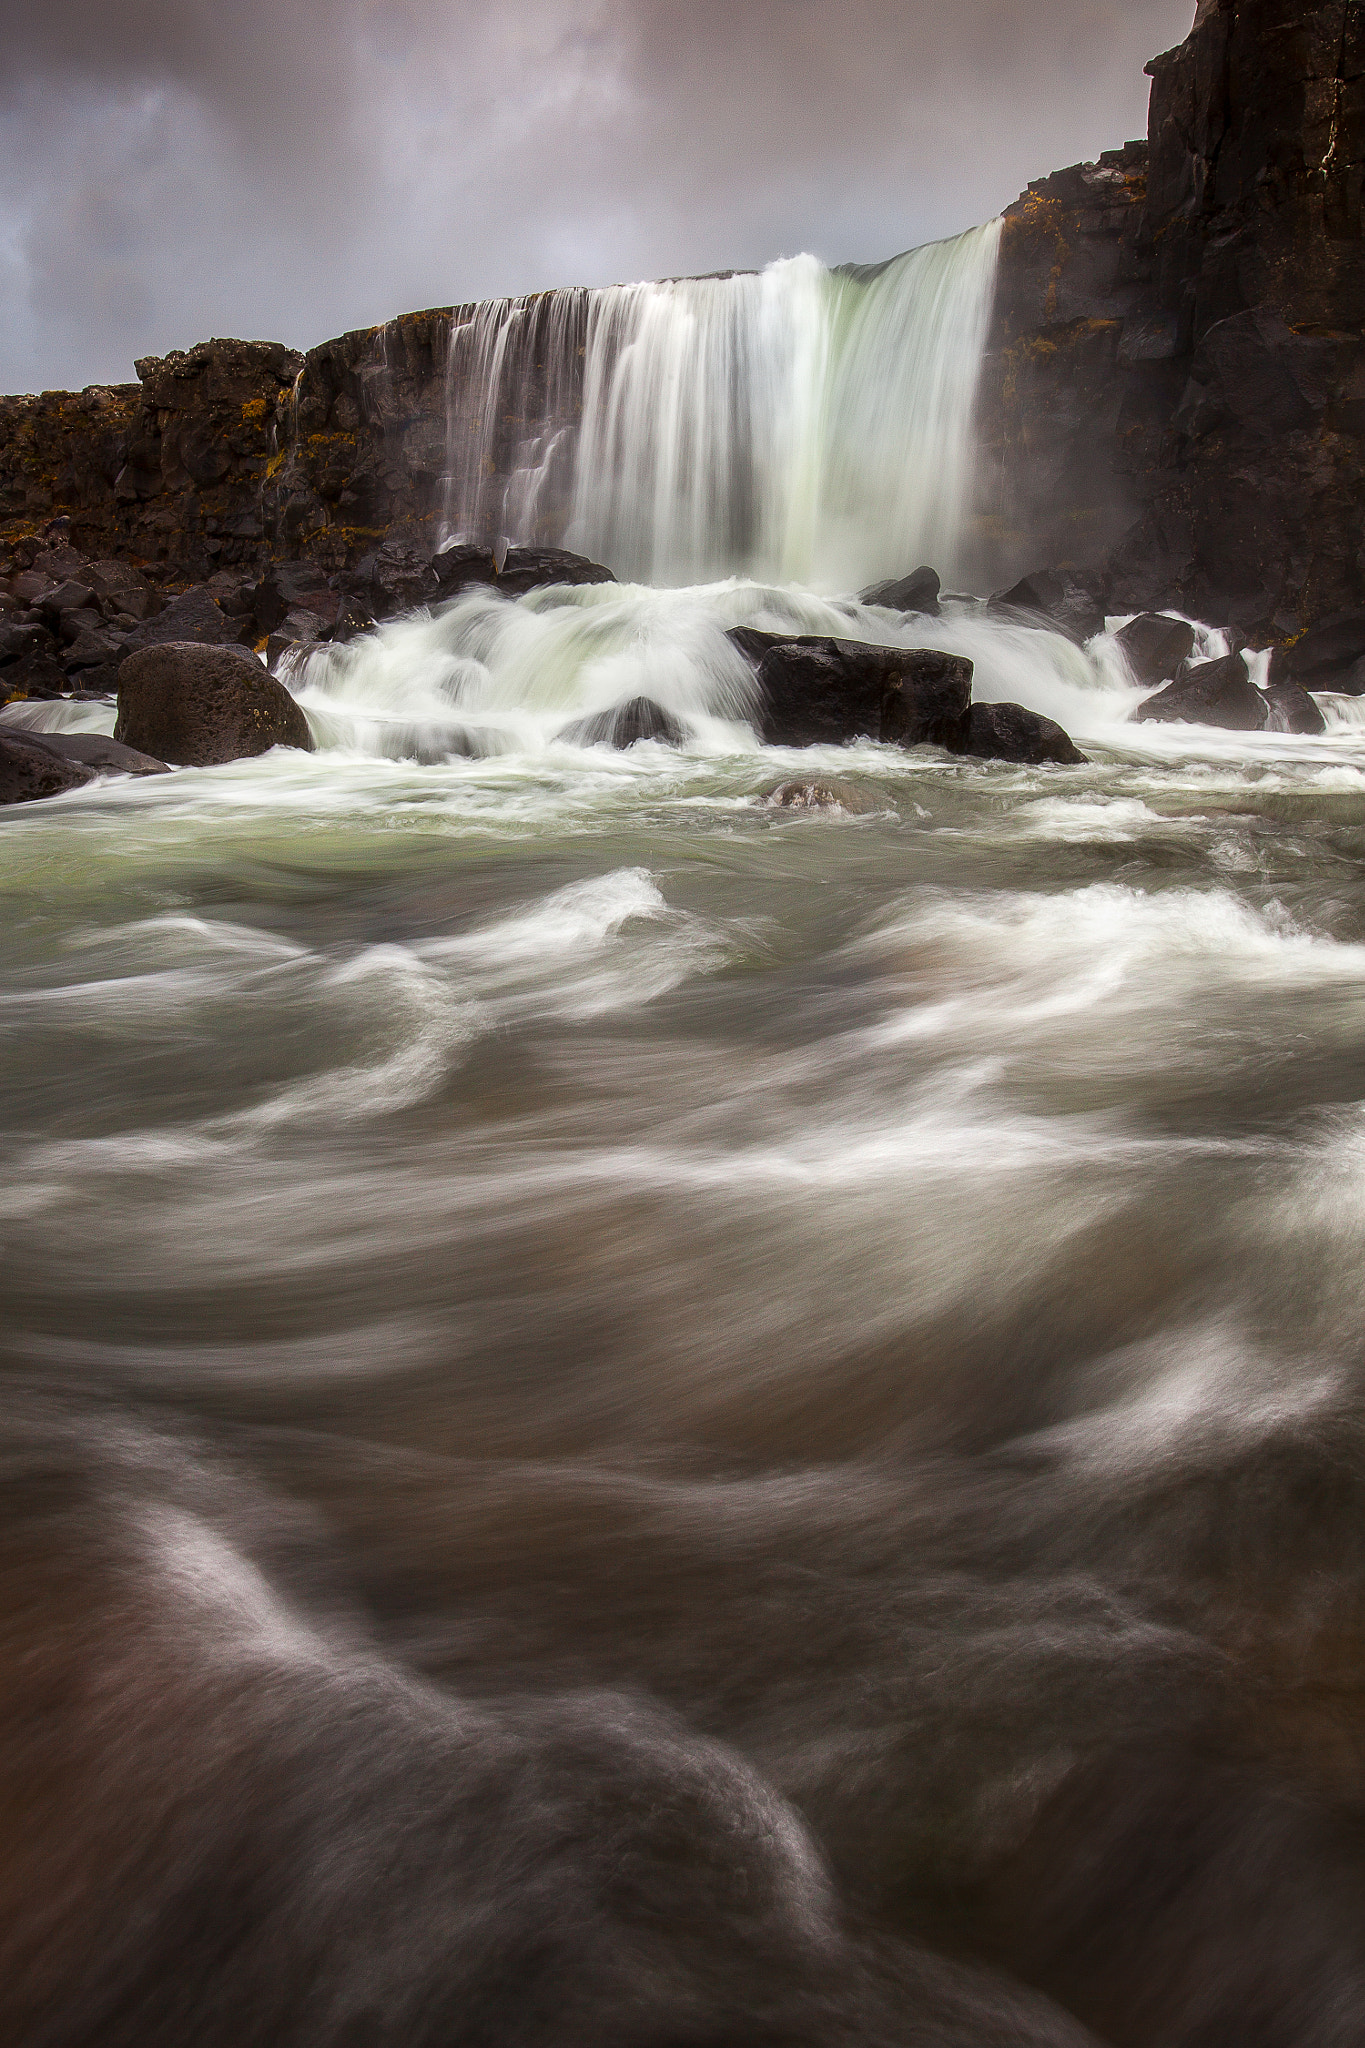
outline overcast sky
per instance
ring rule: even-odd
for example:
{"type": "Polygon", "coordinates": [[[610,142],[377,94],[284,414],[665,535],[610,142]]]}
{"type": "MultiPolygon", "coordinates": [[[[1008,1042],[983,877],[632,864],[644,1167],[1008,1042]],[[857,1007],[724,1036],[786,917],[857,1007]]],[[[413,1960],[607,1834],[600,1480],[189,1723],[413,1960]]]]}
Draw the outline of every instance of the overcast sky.
{"type": "Polygon", "coordinates": [[[874,260],[991,217],[1032,178],[1146,132],[1146,60],[1189,31],[1191,0],[453,0],[0,0],[0,391],[131,380],[133,359],[218,334],[282,339],[301,347],[404,310],[545,287],[754,266],[808,248],[828,260],[874,260]]]}

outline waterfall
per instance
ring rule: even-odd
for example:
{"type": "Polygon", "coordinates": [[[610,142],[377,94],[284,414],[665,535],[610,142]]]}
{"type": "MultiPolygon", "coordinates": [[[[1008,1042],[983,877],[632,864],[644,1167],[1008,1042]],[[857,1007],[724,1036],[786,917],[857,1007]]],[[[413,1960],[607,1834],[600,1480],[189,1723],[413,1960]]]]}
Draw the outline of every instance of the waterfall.
{"type": "Polygon", "coordinates": [[[931,560],[950,577],[958,567],[974,472],[974,409],[994,290],[1000,223],[868,269],[828,270],[810,255],[782,261],[756,273],[546,294],[469,309],[452,336],[448,392],[447,531],[476,538],[564,544],[608,563],[622,579],[681,586],[738,574],[829,589],[850,588],[931,560]]]}

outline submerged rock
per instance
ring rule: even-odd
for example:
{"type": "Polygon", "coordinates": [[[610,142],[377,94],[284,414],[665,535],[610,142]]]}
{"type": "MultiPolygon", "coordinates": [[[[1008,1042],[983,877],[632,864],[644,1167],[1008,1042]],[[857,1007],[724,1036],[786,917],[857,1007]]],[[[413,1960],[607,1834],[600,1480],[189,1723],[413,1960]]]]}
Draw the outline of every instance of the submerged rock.
{"type": "Polygon", "coordinates": [[[684,745],[687,736],[684,728],[669,712],[652,700],[642,696],[565,727],[556,737],[562,742],[582,746],[606,744],[622,751],[642,741],[653,741],[672,746],[684,745]]]}
{"type": "Polygon", "coordinates": [[[26,733],[23,738],[63,759],[103,774],[124,774],[137,777],[171,773],[167,763],[103,735],[78,733],[26,733]]]}
{"type": "Polygon", "coordinates": [[[6,731],[0,733],[0,805],[19,804],[61,794],[94,781],[94,770],[76,761],[67,759],[43,744],[36,735],[6,731]]]}
{"type": "Polygon", "coordinates": [[[1115,636],[1134,676],[1140,684],[1155,686],[1172,679],[1183,664],[1192,656],[1196,639],[1195,628],[1185,621],[1154,613],[1143,613],[1134,618],[1115,636]]]}
{"type": "Polygon", "coordinates": [[[955,750],[970,758],[999,760],[1029,765],[1080,765],[1087,760],[1061,726],[1054,721],[1014,702],[972,704],[968,718],[964,744],[955,750]]]}
{"type": "Polygon", "coordinates": [[[906,577],[882,582],[868,588],[860,594],[860,602],[865,605],[883,607],[909,614],[937,617],[940,611],[941,580],[935,570],[923,565],[906,577]]]}
{"type": "Polygon", "coordinates": [[[883,807],[875,796],[855,783],[840,778],[812,782],[787,781],[768,793],[765,801],[773,808],[794,811],[823,811],[838,810],[851,815],[869,815],[883,807]]]}
{"type": "Polygon", "coordinates": [[[1105,629],[1105,613],[1094,578],[1066,571],[1042,570],[1025,577],[1008,590],[996,594],[990,599],[989,610],[998,614],[1014,614],[1045,623],[1083,645],[1105,629]]]}
{"type": "Polygon", "coordinates": [[[1270,714],[1266,695],[1252,682],[1243,656],[1236,654],[1202,662],[1183,664],[1174,681],[1138,706],[1133,715],[1134,722],[1181,722],[1201,724],[1237,731],[1259,731],[1267,728],[1270,714]]]}
{"type": "Polygon", "coordinates": [[[270,676],[253,654],[238,648],[172,644],[144,650],[125,661],[120,671],[115,740],[150,756],[187,766],[212,766],[263,754],[278,744],[311,753],[314,745],[304,713],[282,684],[270,676]]]}
{"type": "Polygon", "coordinates": [[[756,669],[761,698],[756,723],[765,744],[786,746],[841,745],[860,738],[903,745],[933,744],[953,748],[960,741],[970,701],[974,665],[969,660],[934,650],[892,648],[816,636],[785,638],[739,627],[728,636],[756,669]]]}

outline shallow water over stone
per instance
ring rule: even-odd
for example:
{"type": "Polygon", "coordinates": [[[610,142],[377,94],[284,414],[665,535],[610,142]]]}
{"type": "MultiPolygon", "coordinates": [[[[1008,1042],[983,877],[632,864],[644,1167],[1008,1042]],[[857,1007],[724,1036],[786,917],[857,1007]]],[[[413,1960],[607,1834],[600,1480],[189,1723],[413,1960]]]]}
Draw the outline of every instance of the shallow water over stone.
{"type": "MultiPolygon", "coordinates": [[[[1361,1294],[1365,1223],[1365,729],[1339,716],[1319,740],[1123,724],[1136,695],[1110,652],[952,614],[924,637],[977,658],[979,691],[1065,717],[1091,763],[1032,771],[866,745],[797,755],[754,746],[720,627],[765,616],[774,595],[726,585],[721,595],[574,592],[572,606],[476,599],[299,680],[323,750],[85,790],[0,818],[0,1245],[11,1558],[3,1576],[6,1748],[24,1763],[5,1819],[9,1893],[57,1900],[54,1930],[0,1937],[16,2038],[50,2041],[1026,2041],[1335,2042],[1359,2029],[1361,1749],[1361,1294]],[[554,740],[558,722],[643,686],[694,721],[688,748],[583,749],[554,740]],[[407,760],[395,731],[447,717],[502,736],[483,758],[407,760]],[[792,779],[852,782],[869,809],[773,807],[767,793],[792,779]],[[87,1865],[146,1914],[136,1938],[83,1896],[87,1865]],[[55,1753],[68,1805],[56,1836],[35,1774],[55,1753]],[[177,1992],[155,2020],[143,1980],[177,1992]],[[233,1912],[191,1911],[193,1883],[233,1912]]],[[[849,609],[842,632],[911,632],[849,609]]],[[[808,631],[825,601],[788,597],[808,631]]]]}

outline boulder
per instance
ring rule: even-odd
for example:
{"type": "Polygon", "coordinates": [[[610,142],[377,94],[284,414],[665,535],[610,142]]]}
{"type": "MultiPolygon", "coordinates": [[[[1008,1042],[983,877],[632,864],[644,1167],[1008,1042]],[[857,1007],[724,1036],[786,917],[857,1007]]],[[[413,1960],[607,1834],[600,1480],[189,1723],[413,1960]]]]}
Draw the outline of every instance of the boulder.
{"type": "Polygon", "coordinates": [[[51,644],[48,636],[41,627],[34,625],[0,623],[0,668],[42,650],[51,644]]]}
{"type": "Polygon", "coordinates": [[[247,650],[173,643],[144,649],[126,658],[120,670],[115,740],[145,754],[180,765],[211,766],[263,754],[278,744],[311,753],[314,745],[304,713],[285,688],[247,650]]]}
{"type": "Polygon", "coordinates": [[[102,560],[84,566],[79,579],[89,586],[97,600],[109,607],[111,611],[130,616],[137,622],[147,620],[158,608],[160,600],[145,576],[132,565],[112,560],[102,560]]]}
{"type": "Polygon", "coordinates": [[[931,567],[923,566],[901,579],[882,582],[868,588],[860,594],[860,604],[882,607],[903,613],[935,617],[939,616],[941,583],[938,575],[931,567]]]}
{"type": "Polygon", "coordinates": [[[1236,654],[1213,660],[1183,664],[1174,681],[1138,706],[1133,715],[1134,722],[1181,722],[1201,724],[1237,731],[1266,730],[1270,713],[1266,695],[1251,680],[1244,658],[1236,654]]]}
{"type": "Polygon", "coordinates": [[[5,730],[0,732],[0,805],[23,803],[61,794],[89,783],[94,779],[94,771],[78,762],[66,759],[27,733],[5,730]]]}
{"type": "Polygon", "coordinates": [[[49,751],[58,758],[102,774],[123,774],[138,777],[172,772],[166,763],[102,735],[79,733],[25,733],[25,741],[49,751]]]}
{"type": "Polygon", "coordinates": [[[1128,622],[1115,636],[1137,683],[1151,687],[1172,679],[1182,664],[1192,657],[1196,636],[1194,627],[1185,621],[1154,613],[1142,613],[1128,622]]]}
{"type": "Polygon", "coordinates": [[[810,782],[792,781],[784,782],[767,794],[766,801],[771,808],[795,811],[823,811],[838,810],[850,815],[870,815],[883,807],[877,797],[853,782],[840,778],[810,782]]]}
{"type": "Polygon", "coordinates": [[[111,666],[116,667],[126,647],[126,636],[84,627],[66,649],[62,658],[64,668],[68,675],[111,666]]]}
{"type": "Polygon", "coordinates": [[[1318,735],[1326,731],[1326,723],[1321,710],[1310,694],[1296,683],[1272,681],[1263,693],[1267,707],[1267,730],[1292,734],[1318,735]]]}
{"type": "Polygon", "coordinates": [[[1082,765],[1086,759],[1059,724],[1015,702],[973,703],[968,716],[964,742],[953,750],[971,758],[997,760],[1029,765],[1082,765]]]}
{"type": "Polygon", "coordinates": [[[1105,612],[1095,580],[1073,572],[1041,570],[1023,578],[1010,589],[996,594],[989,600],[989,609],[998,614],[1013,614],[1051,626],[1082,645],[1105,629],[1105,612]]]}
{"type": "MultiPolygon", "coordinates": [[[[35,607],[54,620],[64,613],[90,611],[94,606],[94,594],[91,588],[84,583],[68,579],[50,590],[38,601],[35,607]]],[[[98,623],[98,613],[96,609],[95,616],[98,623]]]]}
{"type": "Polygon", "coordinates": [[[840,745],[862,738],[908,746],[932,744],[953,748],[960,740],[970,701],[973,667],[971,661],[932,650],[892,648],[815,636],[784,638],[738,627],[728,636],[756,669],[761,698],[756,723],[764,744],[788,746],[840,745]]]}
{"type": "Polygon", "coordinates": [[[562,549],[513,547],[509,549],[498,574],[496,588],[504,595],[517,596],[539,588],[559,585],[582,586],[614,583],[616,579],[610,570],[577,554],[562,549]]]}
{"type": "Polygon", "coordinates": [[[499,575],[493,548],[479,544],[457,541],[449,544],[438,552],[432,563],[441,596],[445,597],[471,585],[494,586],[499,575]]]}
{"type": "MultiPolygon", "coordinates": [[[[335,622],[341,606],[340,595],[329,587],[325,575],[310,563],[274,563],[256,585],[240,595],[241,614],[254,617],[258,638],[277,632],[291,612],[305,612],[316,621],[318,630],[335,622]]],[[[237,613],[237,600],[229,599],[227,609],[237,613]]]]}
{"type": "Polygon", "coordinates": [[[161,645],[240,645],[247,630],[240,620],[229,620],[204,588],[196,587],[171,600],[159,614],[146,620],[127,637],[125,647],[127,656],[161,645]]]}
{"type": "Polygon", "coordinates": [[[655,741],[672,746],[684,745],[687,736],[684,728],[669,712],[652,700],[642,696],[568,726],[556,736],[560,741],[581,746],[604,744],[623,750],[643,741],[655,741]]]}

